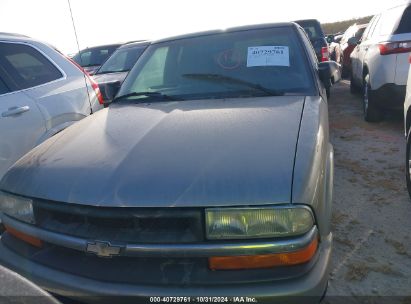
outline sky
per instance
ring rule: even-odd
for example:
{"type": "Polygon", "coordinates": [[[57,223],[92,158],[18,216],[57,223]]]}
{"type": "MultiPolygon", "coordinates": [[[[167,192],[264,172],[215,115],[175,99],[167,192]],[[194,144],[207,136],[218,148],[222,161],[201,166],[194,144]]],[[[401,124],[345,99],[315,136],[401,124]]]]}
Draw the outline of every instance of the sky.
{"type": "Polygon", "coordinates": [[[70,1],[80,49],[97,45],[145,39],[155,39],[192,32],[215,29],[222,29],[234,26],[251,24],[268,23],[313,18],[317,19],[324,23],[338,21],[375,14],[405,0],[345,0],[341,2],[337,9],[333,9],[333,1],[319,0],[146,0],[10,0],[0,0],[0,32],[9,32],[22,34],[48,42],[67,54],[76,53],[78,50],[68,3],[70,1]]]}

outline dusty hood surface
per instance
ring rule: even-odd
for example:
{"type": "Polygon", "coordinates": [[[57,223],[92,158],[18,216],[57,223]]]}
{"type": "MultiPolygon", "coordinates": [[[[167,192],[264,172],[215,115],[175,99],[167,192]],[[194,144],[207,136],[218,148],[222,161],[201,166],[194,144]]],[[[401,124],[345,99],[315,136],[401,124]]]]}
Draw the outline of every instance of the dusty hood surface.
{"type": "Polygon", "coordinates": [[[293,166],[304,97],[296,96],[172,102],[160,102],[149,104],[114,104],[81,121],[40,145],[20,160],[5,176],[0,184],[0,189],[27,196],[72,203],[102,206],[168,207],[173,206],[186,207],[269,204],[290,202],[293,166]]]}

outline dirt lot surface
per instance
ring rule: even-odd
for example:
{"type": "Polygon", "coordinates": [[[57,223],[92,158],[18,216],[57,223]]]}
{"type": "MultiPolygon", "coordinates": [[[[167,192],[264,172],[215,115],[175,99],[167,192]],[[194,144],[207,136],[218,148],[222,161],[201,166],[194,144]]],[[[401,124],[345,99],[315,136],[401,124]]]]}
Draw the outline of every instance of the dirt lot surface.
{"type": "MultiPolygon", "coordinates": [[[[403,298],[411,295],[411,203],[406,190],[404,174],[405,154],[405,140],[403,134],[402,113],[389,113],[383,122],[375,124],[365,123],[362,117],[361,96],[354,96],[349,93],[349,82],[343,81],[333,89],[329,107],[331,140],[335,150],[335,169],[333,218],[334,248],[328,296],[372,296],[368,299],[370,304],[378,296],[397,296],[395,303],[411,303],[411,298],[403,298]]],[[[326,302],[332,303],[331,298],[327,298],[326,302]]],[[[391,303],[392,299],[384,298],[391,303]]]]}

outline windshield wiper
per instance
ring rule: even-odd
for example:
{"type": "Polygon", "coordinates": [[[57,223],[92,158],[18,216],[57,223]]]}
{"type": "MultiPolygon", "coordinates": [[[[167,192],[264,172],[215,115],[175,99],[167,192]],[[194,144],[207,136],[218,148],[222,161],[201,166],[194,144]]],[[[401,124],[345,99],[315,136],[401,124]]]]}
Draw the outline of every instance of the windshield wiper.
{"type": "MultiPolygon", "coordinates": [[[[156,97],[160,99],[154,101],[158,101],[163,100],[176,101],[180,101],[184,99],[180,98],[174,96],[168,95],[158,92],[132,92],[127,94],[119,96],[113,99],[113,102],[115,102],[122,99],[127,99],[131,97],[143,96],[150,97],[156,97]]],[[[137,99],[133,101],[140,102],[146,102],[145,99],[137,99]]]]}
{"type": "Polygon", "coordinates": [[[192,74],[183,74],[182,76],[184,77],[202,80],[209,81],[218,82],[222,82],[235,84],[239,84],[253,89],[264,93],[268,96],[283,96],[284,92],[263,87],[262,85],[254,83],[240,79],[232,77],[226,76],[219,74],[196,73],[192,74]]]}
{"type": "Polygon", "coordinates": [[[95,73],[96,75],[99,74],[107,74],[116,73],[127,72],[130,70],[121,70],[117,71],[97,71],[97,73],[95,73]]]}

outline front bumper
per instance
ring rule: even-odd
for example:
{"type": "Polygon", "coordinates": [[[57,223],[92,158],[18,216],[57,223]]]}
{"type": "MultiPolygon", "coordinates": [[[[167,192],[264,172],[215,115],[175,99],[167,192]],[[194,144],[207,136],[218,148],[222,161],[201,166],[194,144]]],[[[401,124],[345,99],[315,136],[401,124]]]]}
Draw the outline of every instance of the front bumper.
{"type": "Polygon", "coordinates": [[[259,303],[318,303],[325,291],[327,286],[332,245],[332,235],[330,234],[327,238],[323,238],[320,244],[317,261],[310,271],[300,277],[276,281],[241,284],[223,284],[208,286],[171,286],[140,285],[124,283],[110,283],[110,273],[100,281],[63,272],[31,261],[16,253],[0,242],[0,263],[14,270],[50,292],[67,297],[78,298],[86,302],[113,302],[113,297],[121,296],[123,300],[129,300],[134,303],[149,303],[151,297],[189,296],[191,304],[200,302],[196,297],[218,296],[225,297],[247,297],[256,298],[259,303]]]}

